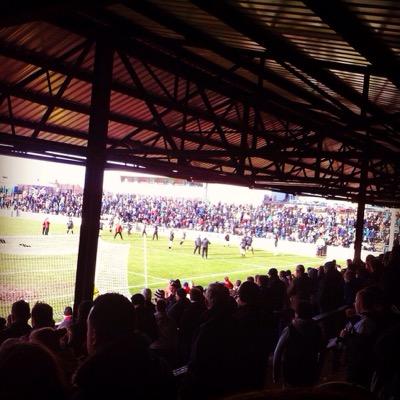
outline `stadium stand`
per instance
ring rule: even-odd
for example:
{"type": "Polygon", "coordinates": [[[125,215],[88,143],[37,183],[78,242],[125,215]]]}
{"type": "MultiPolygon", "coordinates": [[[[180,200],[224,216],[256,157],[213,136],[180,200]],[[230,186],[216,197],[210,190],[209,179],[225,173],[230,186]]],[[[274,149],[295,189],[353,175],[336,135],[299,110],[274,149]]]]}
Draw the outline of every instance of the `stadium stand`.
{"type": "MultiPolygon", "coordinates": [[[[355,242],[355,232],[356,210],[351,207],[308,204],[302,204],[294,201],[287,203],[265,201],[258,206],[242,204],[210,203],[203,200],[193,200],[131,194],[104,193],[102,204],[102,214],[108,216],[111,221],[118,218],[127,226],[137,222],[156,225],[165,228],[177,228],[201,231],[242,235],[247,233],[259,238],[277,236],[279,240],[284,240],[308,243],[317,243],[318,239],[323,238],[326,245],[349,247],[355,242]]],[[[81,194],[75,194],[70,191],[55,193],[46,191],[46,189],[38,190],[33,187],[25,186],[23,193],[3,194],[0,206],[4,209],[50,214],[57,214],[80,218],[83,198],[81,194]]],[[[364,233],[364,249],[371,251],[381,251],[388,242],[390,223],[390,215],[387,211],[375,209],[367,209],[365,214],[364,233]]]]}

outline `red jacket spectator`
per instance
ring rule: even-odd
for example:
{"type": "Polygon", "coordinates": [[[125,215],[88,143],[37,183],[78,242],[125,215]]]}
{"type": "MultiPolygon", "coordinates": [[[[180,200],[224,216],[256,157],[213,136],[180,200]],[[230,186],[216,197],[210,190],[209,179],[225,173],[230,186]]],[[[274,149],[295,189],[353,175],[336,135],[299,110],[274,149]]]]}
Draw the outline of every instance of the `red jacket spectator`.
{"type": "Polygon", "coordinates": [[[230,280],[229,277],[225,277],[224,280],[224,286],[230,290],[233,289],[233,284],[230,280]]]}

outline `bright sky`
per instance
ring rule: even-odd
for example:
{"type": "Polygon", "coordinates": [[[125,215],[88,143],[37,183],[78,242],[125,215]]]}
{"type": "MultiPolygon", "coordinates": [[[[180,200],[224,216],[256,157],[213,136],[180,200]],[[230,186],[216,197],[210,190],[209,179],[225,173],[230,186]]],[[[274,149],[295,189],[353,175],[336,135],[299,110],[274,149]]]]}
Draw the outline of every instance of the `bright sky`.
{"type": "MultiPolygon", "coordinates": [[[[0,156],[0,185],[11,186],[22,184],[48,185],[56,182],[66,184],[77,184],[83,187],[85,171],[84,167],[58,163],[5,156],[0,156]]],[[[209,184],[207,188],[207,197],[211,202],[221,201],[231,203],[247,203],[260,204],[264,196],[271,192],[260,190],[252,190],[248,188],[228,185],[209,184]]],[[[135,185],[125,185],[120,183],[120,175],[144,175],[144,174],[122,171],[112,171],[106,171],[104,177],[104,189],[116,192],[134,191],[135,185]]],[[[188,194],[187,187],[181,186],[177,186],[173,195],[186,198],[188,194]]],[[[206,189],[193,187],[190,193],[193,197],[204,197],[206,189]]],[[[166,196],[171,195],[171,186],[158,187],[157,194],[166,196]]],[[[138,185],[142,185],[141,192],[145,191],[143,183],[138,185]]]]}

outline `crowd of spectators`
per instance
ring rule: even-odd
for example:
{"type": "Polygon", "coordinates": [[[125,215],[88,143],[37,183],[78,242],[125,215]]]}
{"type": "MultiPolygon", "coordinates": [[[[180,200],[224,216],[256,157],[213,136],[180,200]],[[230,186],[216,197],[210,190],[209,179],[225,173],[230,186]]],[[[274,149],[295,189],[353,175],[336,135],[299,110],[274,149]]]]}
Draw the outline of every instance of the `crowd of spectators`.
{"type": "Polygon", "coordinates": [[[317,269],[298,265],[294,271],[279,271],[272,267],[264,275],[250,276],[233,284],[227,276],[222,282],[212,282],[205,288],[173,279],[163,288],[157,289],[154,294],[147,288],[129,298],[117,293],[102,294],[93,301],[85,301],[79,307],[75,321],[71,315],[71,308],[66,306],[64,320],[56,327],[50,304],[38,302],[31,308],[23,299],[14,303],[6,325],[0,330],[0,397],[6,399],[34,398],[49,399],[89,399],[130,397],[144,399],[213,399],[240,394],[240,398],[333,399],[349,398],[387,400],[399,399],[400,393],[400,290],[400,246],[396,241],[393,250],[378,257],[369,255],[365,262],[348,260],[346,266],[339,267],[333,259],[317,269]],[[320,385],[322,367],[329,351],[343,355],[345,369],[344,384],[320,385]],[[265,393],[265,388],[304,388],[300,392],[265,393]],[[343,315],[342,325],[333,324],[329,316],[343,315]]]}
{"type": "MultiPolygon", "coordinates": [[[[137,222],[155,225],[166,228],[192,229],[201,231],[242,235],[247,234],[258,237],[309,243],[314,243],[322,237],[327,245],[350,247],[355,238],[356,209],[338,206],[331,207],[318,205],[302,204],[295,202],[274,202],[266,201],[257,206],[220,203],[213,204],[202,200],[179,199],[154,196],[143,196],[135,194],[118,194],[104,193],[102,205],[102,214],[111,217],[116,217],[126,225],[137,222]]],[[[0,207],[9,208],[17,214],[20,211],[39,212],[49,214],[58,214],[74,217],[81,217],[82,195],[69,192],[59,193],[43,189],[38,190],[32,187],[19,194],[0,194],[0,207]]],[[[365,213],[364,232],[364,241],[369,251],[382,250],[384,245],[388,242],[390,223],[390,213],[383,211],[367,209],[365,213]]]]}

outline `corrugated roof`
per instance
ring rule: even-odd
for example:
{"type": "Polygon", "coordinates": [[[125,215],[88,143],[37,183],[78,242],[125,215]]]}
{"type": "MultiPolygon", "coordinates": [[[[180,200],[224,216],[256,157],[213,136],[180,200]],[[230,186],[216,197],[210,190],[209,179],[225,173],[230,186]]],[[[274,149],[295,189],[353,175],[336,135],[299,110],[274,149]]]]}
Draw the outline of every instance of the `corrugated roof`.
{"type": "Polygon", "coordinates": [[[147,169],[182,177],[227,182],[250,186],[324,194],[357,199],[361,180],[361,166],[368,165],[368,202],[396,205],[400,198],[400,189],[398,185],[400,138],[399,98],[400,4],[394,1],[356,0],[337,0],[333,2],[268,0],[223,0],[216,2],[177,0],[143,0],[139,2],[115,1],[79,8],[59,6],[58,13],[44,13],[41,21],[33,21],[24,11],[10,18],[0,16],[0,112],[0,143],[14,143],[14,147],[3,147],[2,152],[20,151],[30,145],[45,149],[57,145],[72,153],[87,145],[97,35],[104,34],[115,48],[108,129],[108,153],[113,160],[141,162],[147,169]]]}

